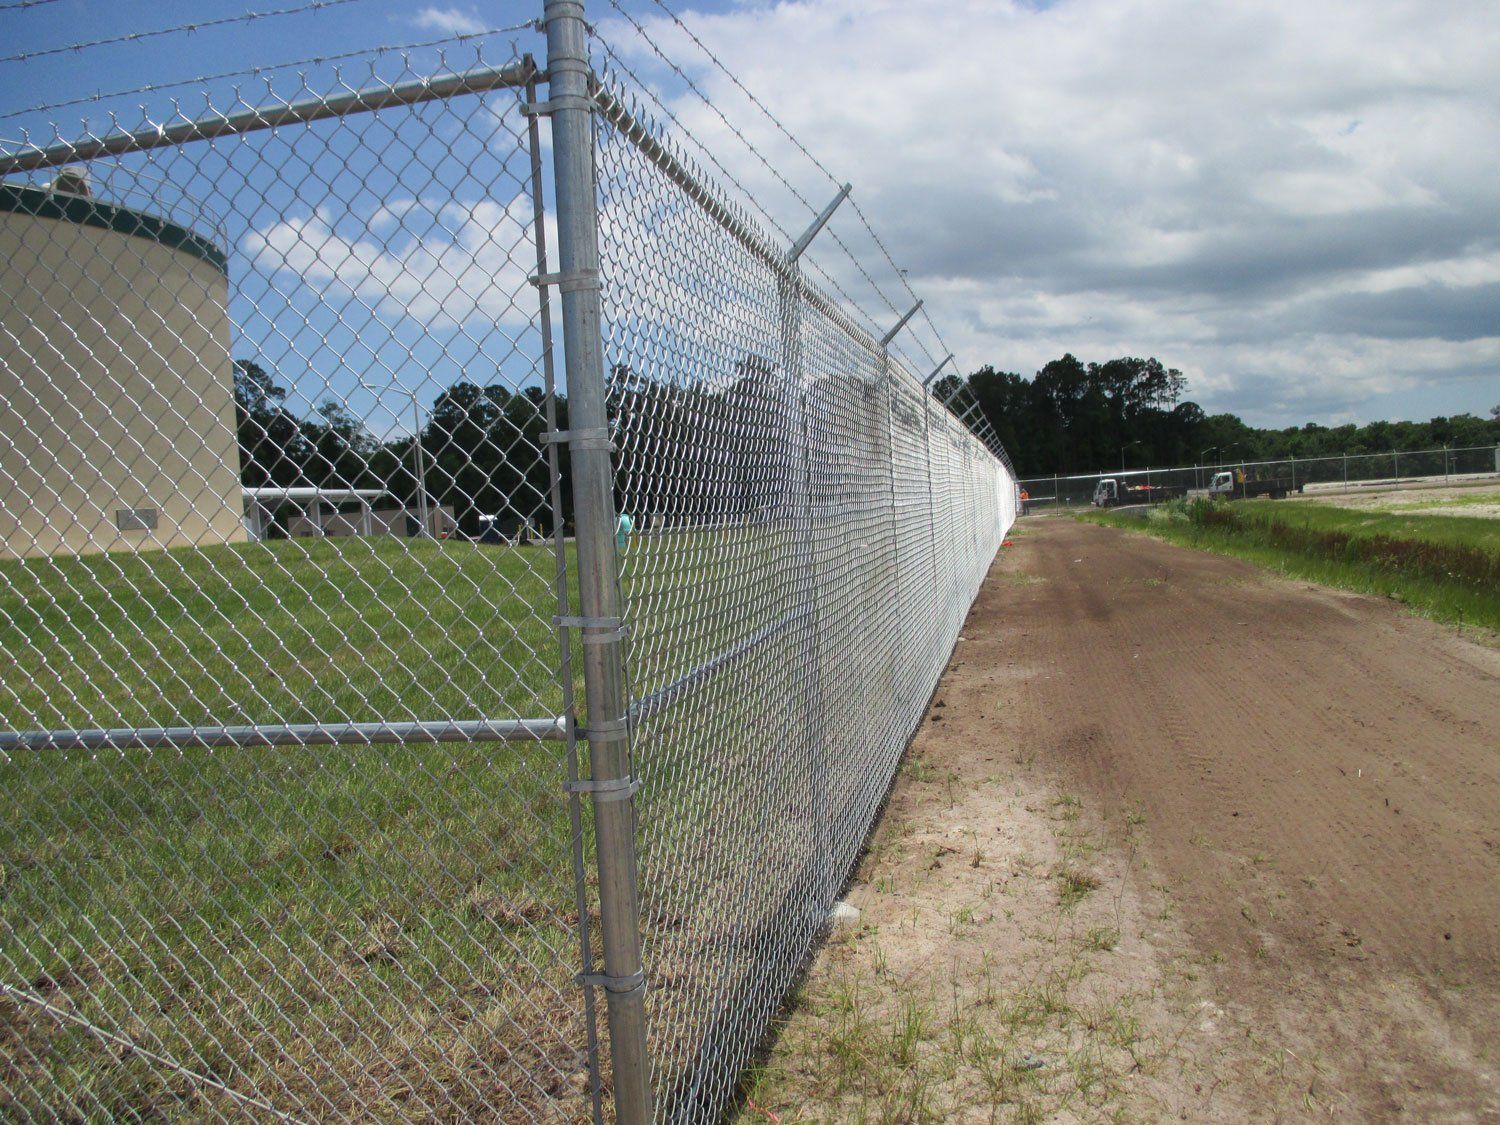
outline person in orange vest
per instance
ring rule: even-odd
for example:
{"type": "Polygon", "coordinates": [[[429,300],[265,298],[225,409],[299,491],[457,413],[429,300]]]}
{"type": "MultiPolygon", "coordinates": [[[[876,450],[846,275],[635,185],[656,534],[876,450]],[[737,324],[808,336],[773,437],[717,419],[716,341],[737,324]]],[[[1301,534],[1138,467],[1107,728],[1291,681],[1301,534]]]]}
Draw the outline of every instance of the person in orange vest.
{"type": "Polygon", "coordinates": [[[1027,506],[1030,498],[1029,493],[1025,488],[1021,488],[1019,492],[1020,510],[1020,515],[1025,515],[1027,511],[1027,506]]]}

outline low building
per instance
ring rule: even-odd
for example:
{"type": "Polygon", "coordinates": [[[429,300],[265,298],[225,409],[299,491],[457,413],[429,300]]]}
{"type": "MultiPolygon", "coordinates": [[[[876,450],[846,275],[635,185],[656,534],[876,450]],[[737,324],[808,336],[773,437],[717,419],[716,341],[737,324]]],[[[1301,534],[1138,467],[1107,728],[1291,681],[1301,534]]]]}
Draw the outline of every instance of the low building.
{"type": "MultiPolygon", "coordinates": [[[[419,507],[375,507],[376,501],[392,499],[384,489],[347,489],[305,486],[266,486],[243,488],[244,528],[250,539],[287,538],[319,538],[381,535],[416,538],[422,534],[422,515],[419,507]]],[[[428,506],[428,536],[445,540],[455,534],[457,524],[452,506],[428,506]]]]}

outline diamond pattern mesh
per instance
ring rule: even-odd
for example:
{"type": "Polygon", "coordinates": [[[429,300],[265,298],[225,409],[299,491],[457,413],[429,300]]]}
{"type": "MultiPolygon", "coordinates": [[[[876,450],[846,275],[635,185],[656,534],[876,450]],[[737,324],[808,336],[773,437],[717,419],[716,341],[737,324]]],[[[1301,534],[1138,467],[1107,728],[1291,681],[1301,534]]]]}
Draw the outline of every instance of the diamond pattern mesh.
{"type": "MultiPolygon", "coordinates": [[[[573,976],[579,966],[578,852],[588,823],[565,798],[571,748],[560,738],[573,686],[553,618],[566,611],[552,531],[572,515],[544,431],[566,425],[566,396],[554,395],[535,274],[540,262],[524,89],[498,88],[88,160],[0,183],[0,398],[7,403],[0,459],[0,769],[8,807],[0,828],[0,1116],[77,1118],[575,1118],[590,1115],[589,1012],[573,976]]],[[[273,111],[347,95],[353,80],[260,103],[273,111]]],[[[427,77],[389,68],[360,82],[377,94],[427,77]]],[[[242,102],[207,106],[208,121],[247,110],[242,102]]]]}
{"type": "Polygon", "coordinates": [[[845,882],[1016,504],[1010,472],[830,298],[790,268],[761,228],[719,193],[632,104],[628,84],[609,74],[597,141],[605,345],[617,448],[617,494],[635,529],[626,539],[621,581],[632,627],[628,658],[633,701],[640,872],[655,1110],[659,1120],[709,1120],[723,1108],[845,882]]]}

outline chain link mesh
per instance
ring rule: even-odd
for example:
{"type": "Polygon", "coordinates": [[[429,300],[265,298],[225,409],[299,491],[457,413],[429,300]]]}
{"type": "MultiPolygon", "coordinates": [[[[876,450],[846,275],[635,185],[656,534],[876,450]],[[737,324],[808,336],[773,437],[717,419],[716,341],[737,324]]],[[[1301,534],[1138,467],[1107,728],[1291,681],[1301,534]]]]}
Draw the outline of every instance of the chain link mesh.
{"type": "MultiPolygon", "coordinates": [[[[0,1113],[16,1117],[516,1120],[603,1117],[610,1062],[593,1029],[598,901],[592,810],[576,798],[573,625],[571,562],[567,388],[554,388],[548,286],[578,282],[550,274],[531,60],[479,56],[431,70],[388,58],[318,89],[211,100],[199,111],[38,148],[0,149],[0,395],[8,404],[0,449],[0,772],[11,805],[0,827],[0,1113]]],[[[1016,505],[1010,470],[886,348],[825,263],[789,264],[784,246],[688,162],[606,74],[595,119],[604,342],[624,605],[652,1085],[663,1121],[717,1116],[828,918],[1016,505]]]]}
{"type": "Polygon", "coordinates": [[[632,628],[627,664],[632,689],[640,874],[655,1112],[660,1120],[710,1120],[725,1105],[847,879],[991,558],[1015,514],[1015,481],[1001,463],[830,297],[802,276],[754,219],[727,200],[638,108],[627,80],[604,73],[597,142],[605,350],[616,444],[617,496],[633,530],[621,533],[621,584],[632,628]]]}
{"type": "Polygon", "coordinates": [[[320,89],[203,106],[190,143],[160,144],[187,116],[72,144],[87,158],[0,181],[0,494],[0,773],[8,805],[0,829],[0,1117],[80,1119],[589,1117],[591,1007],[573,978],[582,957],[579,858],[588,818],[569,802],[571,670],[553,618],[569,611],[552,529],[569,517],[566,483],[543,433],[566,425],[566,398],[552,394],[548,334],[531,276],[540,270],[533,156],[523,104],[530,61],[469,55],[443,98],[421,96],[433,75],[391,60],[320,89]]]}
{"type": "Polygon", "coordinates": [[[1065,474],[1026,478],[1018,483],[1028,492],[1028,507],[1036,510],[1104,504],[1157,502],[1210,492],[1220,474],[1231,473],[1229,482],[1220,484],[1221,491],[1254,495],[1266,494],[1271,481],[1279,486],[1275,491],[1296,492],[1312,497],[1403,487],[1437,487],[1475,483],[1500,477],[1500,447],[1480,446],[1379,452],[1269,460],[1233,460],[1226,456],[1202,464],[1080,474],[1065,474]],[[1100,490],[1106,480],[1116,483],[1100,490]]]}

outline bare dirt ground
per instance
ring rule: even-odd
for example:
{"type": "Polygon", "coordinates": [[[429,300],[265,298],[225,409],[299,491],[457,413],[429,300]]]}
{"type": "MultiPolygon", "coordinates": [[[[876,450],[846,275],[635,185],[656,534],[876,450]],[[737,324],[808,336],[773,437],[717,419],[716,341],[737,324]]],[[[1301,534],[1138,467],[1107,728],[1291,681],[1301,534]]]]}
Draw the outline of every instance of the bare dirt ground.
{"type": "Polygon", "coordinates": [[[1026,520],[982,590],[848,899],[863,912],[821,952],[744,1108],[745,1120],[1480,1120],[1500,1120],[1500,654],[1381,601],[1277,579],[1245,563],[1066,518],[1026,520]]]}
{"type": "Polygon", "coordinates": [[[1496,490],[1493,476],[1448,487],[1402,487],[1363,492],[1324,492],[1310,489],[1306,494],[1288,498],[1356,509],[1419,515],[1455,515],[1469,517],[1500,519],[1500,490],[1496,490]]]}

